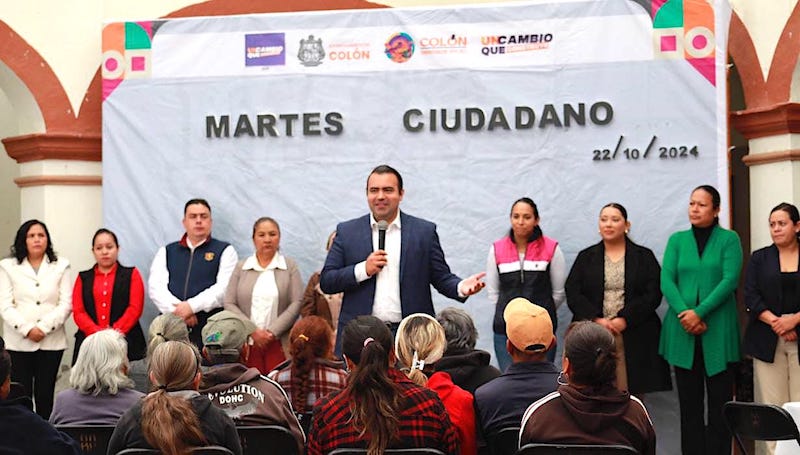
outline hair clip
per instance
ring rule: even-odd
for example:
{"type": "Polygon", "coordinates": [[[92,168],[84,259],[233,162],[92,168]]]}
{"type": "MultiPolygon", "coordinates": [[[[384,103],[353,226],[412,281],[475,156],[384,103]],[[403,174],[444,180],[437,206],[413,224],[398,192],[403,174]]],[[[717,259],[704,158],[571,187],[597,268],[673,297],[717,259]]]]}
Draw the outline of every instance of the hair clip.
{"type": "Polygon", "coordinates": [[[370,337],[369,337],[364,340],[363,347],[365,347],[371,342],[375,341],[374,338],[370,337]]]}
{"type": "Polygon", "coordinates": [[[309,339],[306,335],[301,333],[297,338],[302,340],[308,343],[309,339]]]}
{"type": "Polygon", "coordinates": [[[421,371],[423,370],[425,365],[425,361],[418,358],[418,353],[415,349],[413,356],[411,368],[412,371],[416,369],[421,371]]]}

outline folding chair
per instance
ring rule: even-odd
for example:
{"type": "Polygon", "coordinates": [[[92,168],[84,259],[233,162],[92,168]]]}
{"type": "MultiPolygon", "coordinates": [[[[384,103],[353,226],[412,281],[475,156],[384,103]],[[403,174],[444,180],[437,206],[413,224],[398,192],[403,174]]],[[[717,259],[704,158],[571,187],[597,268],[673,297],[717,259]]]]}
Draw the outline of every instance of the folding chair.
{"type": "Polygon", "coordinates": [[[519,437],[520,427],[507,427],[509,428],[504,428],[495,434],[487,437],[487,443],[489,450],[492,455],[515,455],[519,449],[519,437]]]}
{"type": "MultiPolygon", "coordinates": [[[[444,452],[437,449],[429,448],[408,448],[404,449],[386,449],[383,453],[386,455],[445,455],[444,452]]],[[[367,449],[347,448],[339,448],[341,449],[336,449],[329,453],[329,455],[363,455],[367,453],[367,449]]]]}
{"type": "Polygon", "coordinates": [[[731,401],[723,405],[723,411],[725,423],[743,454],[748,454],[741,438],[753,440],[766,441],[788,440],[793,439],[800,443],[800,433],[791,415],[784,409],[778,406],[766,404],[731,401]]]}
{"type": "Polygon", "coordinates": [[[56,428],[60,431],[65,433],[78,442],[83,454],[88,455],[105,455],[108,447],[108,444],[115,427],[112,425],[57,425],[56,428]]]}
{"type": "Polygon", "coordinates": [[[583,444],[538,443],[530,443],[523,446],[517,453],[517,455],[569,455],[574,454],[611,455],[615,454],[620,455],[635,455],[639,452],[630,446],[620,445],[605,445],[583,444]]]}
{"type": "Polygon", "coordinates": [[[287,428],[276,425],[262,425],[258,426],[236,426],[242,447],[244,455],[248,455],[263,454],[268,448],[268,453],[272,453],[284,455],[299,455],[298,452],[297,442],[292,434],[287,428]]]}

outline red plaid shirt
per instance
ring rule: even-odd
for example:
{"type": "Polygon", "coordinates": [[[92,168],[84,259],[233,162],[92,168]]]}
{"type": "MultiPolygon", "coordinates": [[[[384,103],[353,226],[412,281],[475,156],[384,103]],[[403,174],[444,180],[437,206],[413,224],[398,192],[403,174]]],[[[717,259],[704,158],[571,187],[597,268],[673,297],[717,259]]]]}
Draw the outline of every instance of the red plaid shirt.
{"type": "MultiPolygon", "coordinates": [[[[399,386],[402,395],[398,438],[389,444],[389,448],[436,448],[450,455],[459,455],[459,444],[457,430],[452,424],[440,399],[432,390],[418,386],[397,369],[389,369],[389,377],[399,386]]],[[[335,449],[344,447],[353,448],[366,448],[369,435],[359,436],[360,430],[354,427],[350,407],[350,399],[344,390],[321,399],[315,407],[313,420],[308,439],[307,455],[324,455],[335,449]]]]}
{"type": "MultiPolygon", "coordinates": [[[[317,400],[331,393],[340,391],[346,386],[347,376],[347,372],[332,362],[319,359],[309,373],[309,379],[311,386],[306,401],[305,412],[310,413],[317,400]]],[[[298,411],[300,406],[294,401],[291,368],[291,361],[284,368],[270,372],[269,377],[279,383],[288,395],[295,411],[298,411]]]]}

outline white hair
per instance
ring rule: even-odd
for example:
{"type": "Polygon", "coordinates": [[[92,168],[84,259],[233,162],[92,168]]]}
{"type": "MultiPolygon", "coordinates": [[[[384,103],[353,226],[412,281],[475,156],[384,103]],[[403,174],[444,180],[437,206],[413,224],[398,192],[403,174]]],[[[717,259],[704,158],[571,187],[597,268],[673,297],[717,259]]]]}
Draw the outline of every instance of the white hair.
{"type": "Polygon", "coordinates": [[[113,329],[105,329],[88,336],[81,345],[75,364],[72,368],[70,375],[70,386],[85,394],[91,393],[95,395],[105,392],[114,395],[121,389],[134,387],[134,382],[125,374],[128,367],[127,350],[127,344],[123,334],[113,329]]]}

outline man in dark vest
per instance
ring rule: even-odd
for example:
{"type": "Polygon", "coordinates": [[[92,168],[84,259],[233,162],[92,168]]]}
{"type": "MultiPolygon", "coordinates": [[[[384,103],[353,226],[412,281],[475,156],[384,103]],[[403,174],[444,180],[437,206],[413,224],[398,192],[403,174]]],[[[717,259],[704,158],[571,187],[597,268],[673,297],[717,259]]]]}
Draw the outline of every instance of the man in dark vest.
{"type": "Polygon", "coordinates": [[[210,205],[205,199],[191,199],[185,205],[183,223],[186,232],[180,240],[159,249],[152,263],[148,283],[149,297],[157,308],[163,313],[173,313],[182,318],[190,329],[190,340],[202,350],[201,331],[209,316],[222,310],[223,298],[228,282],[239,258],[234,248],[228,243],[211,237],[212,220],[210,205]]]}

